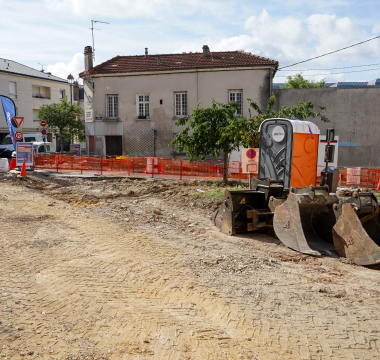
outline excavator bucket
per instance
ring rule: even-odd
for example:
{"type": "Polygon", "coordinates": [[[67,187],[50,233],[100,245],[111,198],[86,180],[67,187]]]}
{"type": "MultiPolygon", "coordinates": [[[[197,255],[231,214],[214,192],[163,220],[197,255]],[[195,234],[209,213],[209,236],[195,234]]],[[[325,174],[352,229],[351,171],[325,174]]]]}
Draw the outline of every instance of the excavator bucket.
{"type": "Polygon", "coordinates": [[[268,178],[264,179],[255,179],[251,185],[253,190],[225,190],[223,204],[213,213],[212,220],[216,227],[225,233],[231,235],[240,234],[270,228],[272,228],[273,218],[273,211],[268,206],[269,199],[273,197],[279,198],[279,202],[284,192],[284,184],[283,180],[272,180],[268,178]]]}
{"type": "Polygon", "coordinates": [[[339,198],[339,204],[334,206],[334,210],[337,220],[336,224],[333,228],[333,241],[337,252],[341,256],[351,259],[355,264],[367,266],[372,265],[380,265],[380,207],[374,193],[361,193],[355,192],[351,195],[347,190],[346,194],[342,194],[339,198]]]}
{"type": "Polygon", "coordinates": [[[338,197],[334,194],[329,194],[328,190],[328,186],[311,186],[303,188],[291,188],[287,199],[283,204],[276,207],[275,209],[273,222],[274,230],[278,238],[288,247],[305,254],[317,256],[325,254],[334,254],[335,250],[333,243],[332,233],[332,229],[336,222],[333,207],[334,204],[338,204],[338,197]]]}

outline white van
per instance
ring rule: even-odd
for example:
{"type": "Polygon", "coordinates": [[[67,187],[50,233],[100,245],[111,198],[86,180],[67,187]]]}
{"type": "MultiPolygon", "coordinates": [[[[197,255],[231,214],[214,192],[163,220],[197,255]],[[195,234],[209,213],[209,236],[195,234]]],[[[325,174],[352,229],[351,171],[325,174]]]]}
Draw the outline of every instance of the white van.
{"type": "MultiPolygon", "coordinates": [[[[54,143],[50,142],[45,142],[39,141],[37,142],[33,142],[33,153],[34,155],[45,154],[50,154],[55,153],[55,148],[54,143]]],[[[15,158],[16,156],[16,151],[13,151],[12,154],[12,158],[15,158]]]]}
{"type": "MultiPolygon", "coordinates": [[[[15,149],[13,145],[12,140],[10,135],[7,135],[0,144],[0,158],[11,158],[12,152],[16,150],[15,149]]],[[[23,136],[22,142],[43,142],[43,138],[42,134],[38,133],[24,133],[23,136]]]]}

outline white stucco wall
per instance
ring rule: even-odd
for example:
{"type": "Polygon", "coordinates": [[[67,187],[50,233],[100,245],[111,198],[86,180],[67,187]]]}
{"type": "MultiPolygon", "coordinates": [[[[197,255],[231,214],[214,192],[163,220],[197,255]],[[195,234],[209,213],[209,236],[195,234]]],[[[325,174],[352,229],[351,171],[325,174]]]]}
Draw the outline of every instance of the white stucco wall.
{"type": "Polygon", "coordinates": [[[137,141],[132,138],[128,129],[139,126],[141,122],[148,123],[151,129],[157,129],[158,137],[155,144],[156,156],[173,157],[173,149],[168,147],[169,142],[173,139],[173,133],[179,133],[181,129],[175,125],[174,92],[187,91],[188,113],[200,102],[202,107],[209,107],[211,103],[211,98],[224,103],[228,102],[228,90],[243,90],[243,114],[249,117],[247,97],[257,102],[261,107],[265,107],[269,96],[269,80],[266,68],[254,69],[203,70],[184,72],[176,72],[157,74],[126,75],[116,76],[94,76],[93,116],[101,115],[104,122],[115,122],[106,119],[106,95],[118,95],[119,109],[119,117],[118,121],[123,123],[124,133],[112,135],[124,135],[123,142],[123,153],[127,155],[128,141],[137,141]],[[150,94],[150,120],[137,120],[136,99],[136,94],[150,94]],[[163,104],[159,105],[161,99],[163,104]]]}

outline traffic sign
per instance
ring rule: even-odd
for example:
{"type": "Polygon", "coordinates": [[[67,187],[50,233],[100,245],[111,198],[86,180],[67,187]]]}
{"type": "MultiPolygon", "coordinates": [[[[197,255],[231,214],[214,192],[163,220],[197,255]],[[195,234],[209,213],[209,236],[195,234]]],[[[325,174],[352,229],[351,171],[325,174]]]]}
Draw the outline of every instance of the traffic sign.
{"type": "Polygon", "coordinates": [[[259,159],[259,148],[243,148],[242,151],[242,173],[257,173],[258,171],[259,159]]]}
{"type": "Polygon", "coordinates": [[[14,116],[13,119],[17,128],[19,128],[21,126],[24,119],[24,117],[18,117],[14,116]]]}
{"type": "Polygon", "coordinates": [[[47,133],[46,129],[42,129],[41,132],[41,134],[45,136],[47,133]]]}
{"type": "Polygon", "coordinates": [[[256,156],[256,151],[253,149],[249,149],[246,154],[249,159],[254,159],[256,156]]]}
{"type": "Polygon", "coordinates": [[[46,121],[42,120],[40,123],[41,126],[44,127],[46,126],[46,121]]]}
{"type": "Polygon", "coordinates": [[[18,140],[22,140],[23,138],[23,136],[22,132],[19,131],[15,133],[15,139],[18,140]]]}

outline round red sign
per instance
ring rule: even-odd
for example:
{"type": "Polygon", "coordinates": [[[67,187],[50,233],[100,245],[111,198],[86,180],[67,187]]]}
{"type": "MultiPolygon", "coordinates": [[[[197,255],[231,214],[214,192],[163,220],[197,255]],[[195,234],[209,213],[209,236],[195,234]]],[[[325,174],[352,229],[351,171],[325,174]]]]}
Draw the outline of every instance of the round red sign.
{"type": "Polygon", "coordinates": [[[41,132],[42,135],[46,135],[47,132],[46,129],[42,129],[41,132]]]}
{"type": "Polygon", "coordinates": [[[249,149],[246,154],[249,159],[254,159],[256,156],[256,151],[253,149],[249,149]]]}
{"type": "Polygon", "coordinates": [[[45,125],[46,127],[46,121],[42,120],[40,123],[40,125],[44,127],[45,125]]]}
{"type": "Polygon", "coordinates": [[[15,135],[15,139],[18,140],[22,140],[23,139],[23,135],[22,132],[16,132],[15,135]]]}

